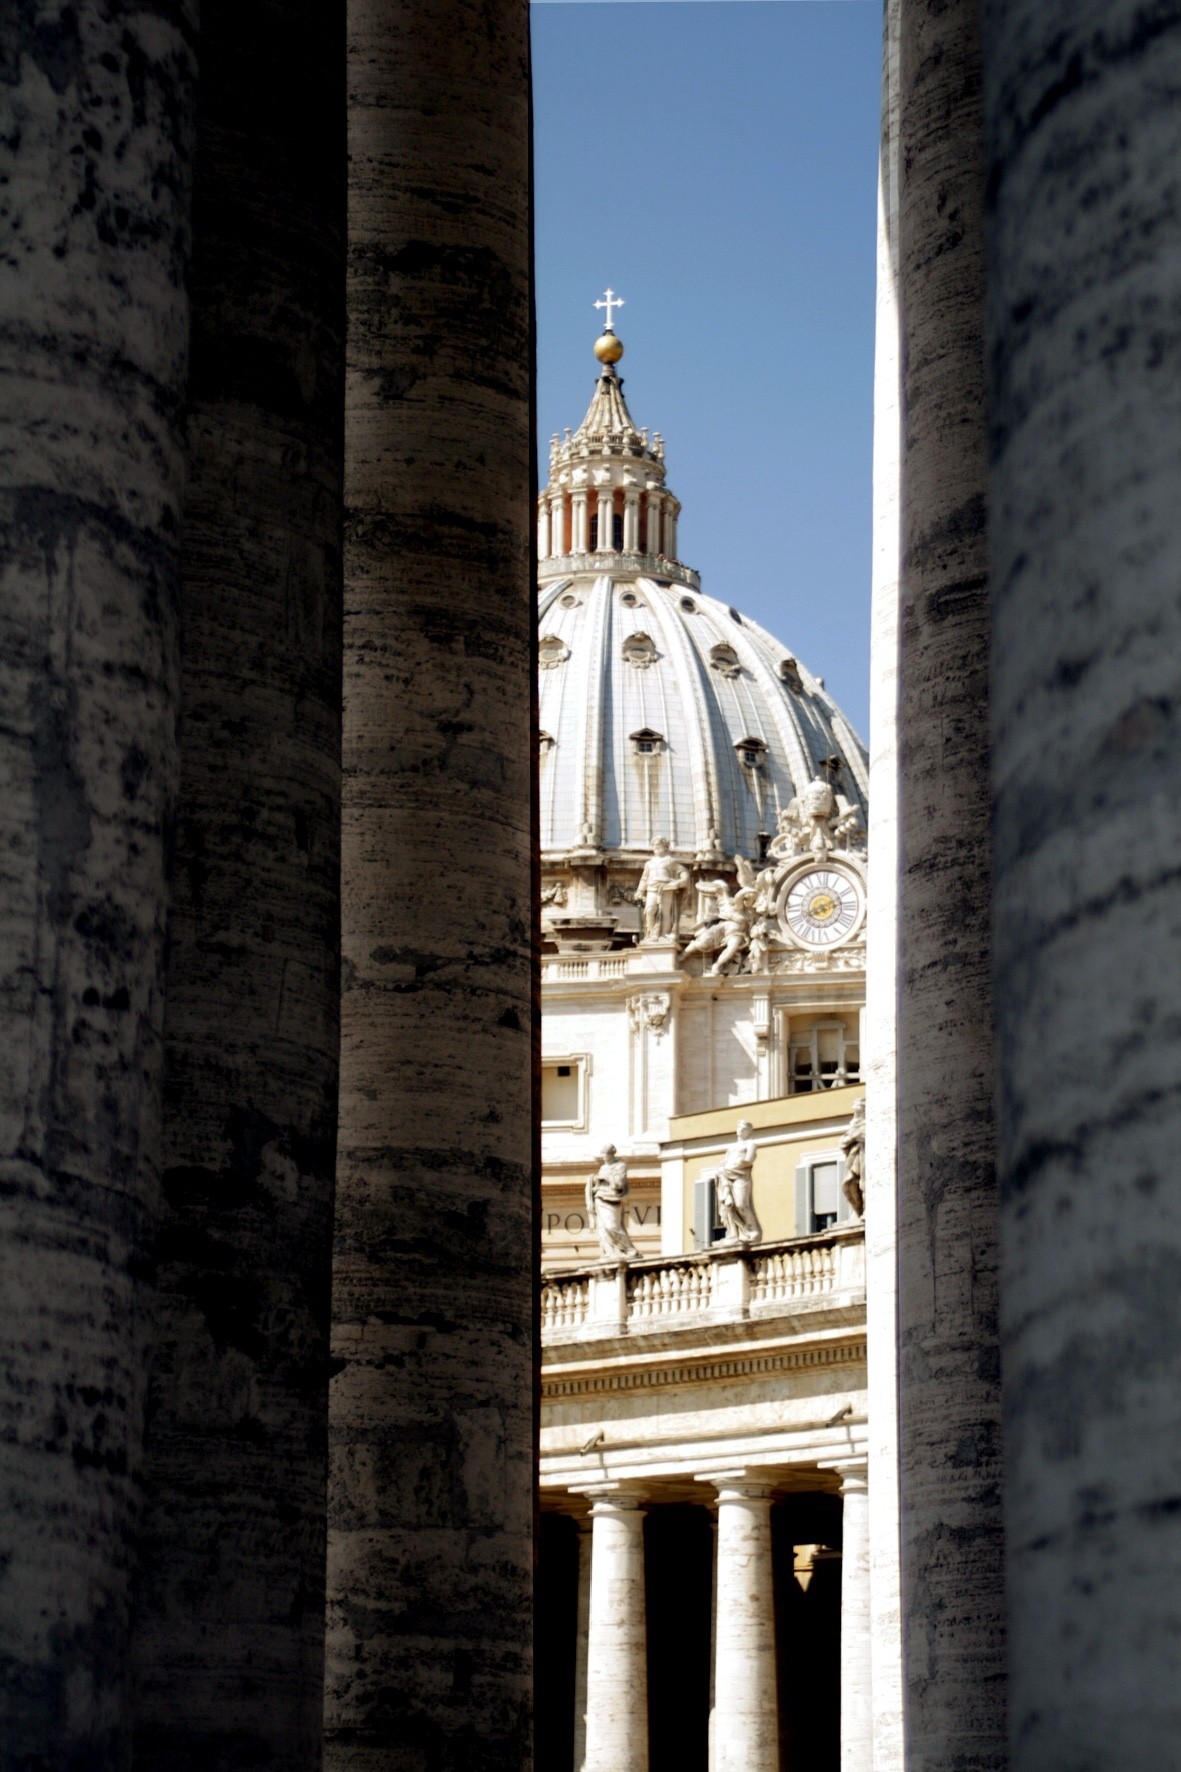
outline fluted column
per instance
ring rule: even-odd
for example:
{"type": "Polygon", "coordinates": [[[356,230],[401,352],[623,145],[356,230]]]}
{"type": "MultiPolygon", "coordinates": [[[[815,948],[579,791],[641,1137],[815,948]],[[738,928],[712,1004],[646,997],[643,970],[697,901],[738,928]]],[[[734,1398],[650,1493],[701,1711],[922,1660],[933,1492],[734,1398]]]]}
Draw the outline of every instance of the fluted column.
{"type": "Polygon", "coordinates": [[[36,0],[3,10],[0,98],[5,249],[0,262],[0,1052],[0,1742],[5,1766],[124,1768],[130,1762],[129,1621],[142,1471],[142,1442],[159,1186],[165,920],[177,773],[180,542],[185,478],[183,415],[188,351],[188,270],[197,37],[196,0],[145,0],[132,7],[36,0]]]}
{"type": "Polygon", "coordinates": [[[613,550],[613,506],[611,493],[602,493],[598,494],[597,513],[597,552],[604,552],[613,550]]]}
{"type": "Polygon", "coordinates": [[[331,1772],[368,1772],[427,1760],[439,1772],[521,1772],[530,1736],[533,1473],[534,978],[533,665],[535,506],[531,396],[528,7],[525,0],[352,0],[349,9],[349,311],[345,433],[346,567],[341,1088],[330,1432],[326,1764],[331,1772]]]}
{"type": "Polygon", "coordinates": [[[634,552],[639,550],[639,493],[629,491],[625,496],[623,519],[623,551],[634,552]]]}
{"type": "Polygon", "coordinates": [[[661,551],[661,496],[659,492],[649,492],[647,502],[648,519],[647,528],[647,543],[646,552],[656,557],[661,551]]]}
{"type": "Polygon", "coordinates": [[[648,1772],[647,1662],[643,1540],[644,1511],[638,1495],[624,1489],[586,1491],[592,1498],[592,1542],[586,1692],[585,1772],[648,1772]]]}
{"type": "Polygon", "coordinates": [[[559,556],[567,552],[566,527],[566,502],[564,493],[554,493],[551,497],[550,548],[551,557],[559,556]]]}
{"type": "Polygon", "coordinates": [[[759,1478],[740,1476],[716,1480],[718,1507],[716,1568],[715,1695],[713,1734],[714,1772],[778,1772],[779,1760],[775,1627],[771,1528],[772,1486],[759,1478]]]}
{"type": "Polygon", "coordinates": [[[588,495],[585,489],[576,489],[571,496],[571,553],[584,553],[589,551],[588,495]]]}
{"type": "Polygon", "coordinates": [[[574,1722],[574,1772],[583,1772],[586,1752],[587,1683],[592,1549],[593,1538],[591,1517],[587,1515],[577,1520],[578,1544],[575,1661],[574,1722]]]}
{"type": "Polygon", "coordinates": [[[1177,1763],[1181,1733],[1181,1417],[1176,1306],[1181,1265],[1180,1098],[1181,760],[1181,329],[1181,212],[1177,180],[1181,154],[1181,13],[1128,0],[1015,0],[983,7],[990,178],[990,529],[995,605],[993,700],[996,886],[994,911],[1003,1232],[1002,1297],[1012,1768],[1142,1772],[1177,1763]]]}
{"type": "Polygon", "coordinates": [[[842,1540],[841,1631],[841,1772],[872,1772],[874,1761],[871,1637],[868,1490],[866,1466],[842,1466],[843,1535],[842,1540]]]}

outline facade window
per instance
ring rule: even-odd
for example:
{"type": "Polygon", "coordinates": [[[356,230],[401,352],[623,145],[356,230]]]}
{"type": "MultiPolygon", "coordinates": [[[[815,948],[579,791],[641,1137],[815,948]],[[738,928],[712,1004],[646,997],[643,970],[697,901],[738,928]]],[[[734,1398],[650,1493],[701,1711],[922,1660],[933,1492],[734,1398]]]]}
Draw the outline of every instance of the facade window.
{"type": "Polygon", "coordinates": [[[663,750],[665,741],[663,735],[650,728],[642,728],[631,734],[630,737],[635,753],[641,755],[654,755],[659,753],[663,750]]]}
{"type": "Polygon", "coordinates": [[[790,1022],[788,1040],[788,1094],[806,1094],[860,1082],[860,1054],[856,1024],[836,1019],[818,1019],[803,1023],[794,1019],[790,1022]]]}
{"type": "Polygon", "coordinates": [[[728,644],[722,643],[710,647],[710,664],[712,669],[724,676],[732,678],[737,677],[741,674],[741,664],[736,650],[728,644]]]}
{"type": "Polygon", "coordinates": [[[766,755],[767,745],[761,738],[748,737],[739,741],[735,748],[740,762],[745,768],[756,769],[761,766],[766,755]]]}
{"type": "Polygon", "coordinates": [[[622,654],[624,661],[638,669],[648,669],[658,656],[655,645],[650,636],[642,632],[635,632],[627,637],[623,643],[622,654]]]}
{"type": "Polygon", "coordinates": [[[551,634],[545,636],[540,640],[538,650],[538,661],[541,669],[553,669],[559,667],[570,655],[570,649],[559,636],[551,634]]]}
{"type": "Polygon", "coordinates": [[[613,548],[617,551],[623,551],[623,518],[621,514],[614,514],[612,519],[613,531],[613,548]]]}
{"type": "Polygon", "coordinates": [[[587,1067],[585,1058],[573,1057],[543,1062],[541,1069],[541,1100],[543,1125],[576,1129],[584,1128],[586,1121],[586,1077],[587,1067]]]}
{"type": "Polygon", "coordinates": [[[840,1153],[825,1153],[807,1159],[796,1168],[796,1230],[798,1235],[811,1235],[828,1230],[849,1217],[851,1210],[841,1190],[844,1166],[840,1153]]]}

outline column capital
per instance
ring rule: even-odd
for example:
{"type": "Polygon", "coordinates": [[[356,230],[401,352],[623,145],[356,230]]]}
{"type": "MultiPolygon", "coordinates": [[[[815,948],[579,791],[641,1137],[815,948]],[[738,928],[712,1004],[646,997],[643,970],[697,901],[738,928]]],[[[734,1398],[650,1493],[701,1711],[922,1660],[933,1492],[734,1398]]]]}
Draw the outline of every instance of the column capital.
{"type": "Polygon", "coordinates": [[[733,1470],[700,1476],[695,1480],[715,1488],[719,1499],[735,1499],[756,1500],[771,1499],[777,1486],[776,1474],[760,1469],[737,1468],[733,1470]]]}
{"type": "Polygon", "coordinates": [[[826,1461],[822,1468],[834,1471],[841,1479],[841,1494],[868,1492],[868,1466],[865,1458],[836,1461],[826,1461]]]}
{"type": "Polygon", "coordinates": [[[649,1504],[645,1487],[637,1482],[624,1480],[606,1480],[572,1488],[570,1493],[584,1497],[591,1502],[590,1516],[600,1511],[609,1512],[643,1509],[649,1504]]]}

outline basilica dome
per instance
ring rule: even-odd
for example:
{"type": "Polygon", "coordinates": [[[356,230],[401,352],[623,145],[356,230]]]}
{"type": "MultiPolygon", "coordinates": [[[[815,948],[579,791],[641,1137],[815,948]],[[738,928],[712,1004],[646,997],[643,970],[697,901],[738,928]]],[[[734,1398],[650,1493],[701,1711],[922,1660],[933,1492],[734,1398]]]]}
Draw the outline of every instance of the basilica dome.
{"type": "Polygon", "coordinates": [[[676,524],[680,507],[666,485],[663,438],[634,426],[611,353],[598,352],[603,367],[581,427],[551,441],[549,479],[539,501],[540,842],[545,862],[643,859],[661,836],[684,859],[715,863],[736,855],[757,859],[788,804],[822,774],[863,814],[867,804],[867,760],[862,744],[820,681],[781,643],[736,608],[702,593],[699,576],[677,559],[676,524]]]}

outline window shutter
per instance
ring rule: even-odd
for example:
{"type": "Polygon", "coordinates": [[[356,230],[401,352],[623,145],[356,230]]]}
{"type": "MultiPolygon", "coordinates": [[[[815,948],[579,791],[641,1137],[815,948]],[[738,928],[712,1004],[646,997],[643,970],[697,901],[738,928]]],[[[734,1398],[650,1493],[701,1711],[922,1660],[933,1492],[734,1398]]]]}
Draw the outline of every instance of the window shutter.
{"type": "Polygon", "coordinates": [[[795,1235],[802,1236],[811,1234],[812,1224],[812,1203],[811,1168],[808,1163],[801,1163],[795,1169],[795,1235]]]}
{"type": "Polygon", "coordinates": [[[693,1245],[696,1250],[708,1249],[712,1244],[716,1218],[715,1184],[712,1174],[696,1177],[693,1184],[693,1220],[692,1225],[693,1245]]]}

